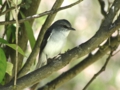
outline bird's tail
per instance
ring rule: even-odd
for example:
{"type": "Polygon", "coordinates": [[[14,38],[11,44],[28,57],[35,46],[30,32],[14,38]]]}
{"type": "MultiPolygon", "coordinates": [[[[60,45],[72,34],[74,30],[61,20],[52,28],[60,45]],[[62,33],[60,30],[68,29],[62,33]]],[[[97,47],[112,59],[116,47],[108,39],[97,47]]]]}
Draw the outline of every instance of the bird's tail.
{"type": "Polygon", "coordinates": [[[36,69],[40,68],[45,65],[47,64],[47,59],[45,54],[44,53],[43,51],[40,55],[39,53],[38,62],[36,66],[36,69]]]}

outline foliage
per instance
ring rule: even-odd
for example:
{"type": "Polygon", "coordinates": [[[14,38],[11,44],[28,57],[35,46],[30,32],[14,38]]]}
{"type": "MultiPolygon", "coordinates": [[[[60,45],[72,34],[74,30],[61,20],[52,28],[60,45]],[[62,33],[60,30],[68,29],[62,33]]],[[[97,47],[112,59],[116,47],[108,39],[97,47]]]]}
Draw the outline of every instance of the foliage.
{"type": "Polygon", "coordinates": [[[6,58],[3,50],[0,48],[0,84],[2,82],[5,74],[7,63],[6,62],[6,58]]]}

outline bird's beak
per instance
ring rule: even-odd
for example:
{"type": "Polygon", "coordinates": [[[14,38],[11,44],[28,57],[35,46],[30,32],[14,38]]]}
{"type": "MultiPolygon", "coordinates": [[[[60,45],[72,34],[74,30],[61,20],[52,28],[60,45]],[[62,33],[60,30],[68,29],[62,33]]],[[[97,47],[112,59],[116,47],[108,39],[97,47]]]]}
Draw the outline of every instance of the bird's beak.
{"type": "Polygon", "coordinates": [[[67,29],[72,30],[76,30],[74,28],[70,27],[67,29]]]}

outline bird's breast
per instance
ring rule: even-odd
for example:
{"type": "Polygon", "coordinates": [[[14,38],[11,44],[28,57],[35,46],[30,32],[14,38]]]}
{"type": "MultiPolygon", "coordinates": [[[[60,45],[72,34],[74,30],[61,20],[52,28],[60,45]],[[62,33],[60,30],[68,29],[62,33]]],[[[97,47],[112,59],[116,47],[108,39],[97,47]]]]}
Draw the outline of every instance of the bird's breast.
{"type": "Polygon", "coordinates": [[[56,32],[52,32],[51,36],[50,36],[44,49],[43,52],[46,54],[47,58],[52,58],[60,53],[64,45],[66,40],[69,33],[70,32],[58,32],[60,33],[56,32]]]}

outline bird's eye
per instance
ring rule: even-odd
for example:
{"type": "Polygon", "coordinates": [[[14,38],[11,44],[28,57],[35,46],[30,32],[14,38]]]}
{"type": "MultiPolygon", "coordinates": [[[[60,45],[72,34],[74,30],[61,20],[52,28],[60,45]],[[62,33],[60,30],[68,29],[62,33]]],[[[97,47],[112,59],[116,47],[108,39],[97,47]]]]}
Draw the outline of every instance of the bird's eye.
{"type": "Polygon", "coordinates": [[[64,28],[69,28],[65,25],[63,25],[64,28]]]}

